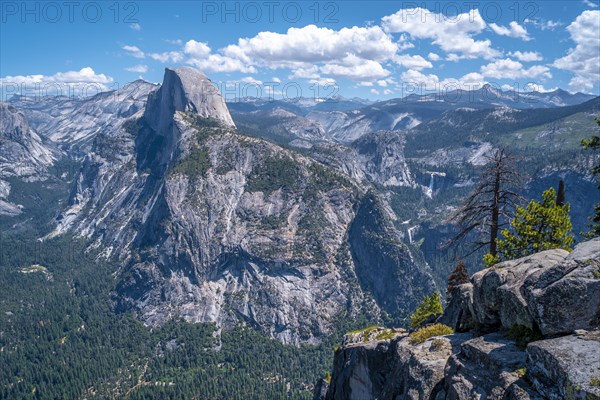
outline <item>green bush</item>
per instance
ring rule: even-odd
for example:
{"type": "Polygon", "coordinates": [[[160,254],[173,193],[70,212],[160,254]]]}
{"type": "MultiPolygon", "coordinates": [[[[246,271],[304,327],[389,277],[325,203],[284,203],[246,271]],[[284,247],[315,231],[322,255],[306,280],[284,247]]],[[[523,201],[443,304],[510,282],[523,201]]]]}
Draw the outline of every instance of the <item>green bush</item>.
{"type": "Polygon", "coordinates": [[[431,296],[427,296],[420,305],[415,312],[411,315],[410,320],[410,326],[413,330],[418,327],[424,323],[430,316],[435,315],[441,314],[443,311],[440,296],[438,292],[434,292],[431,296]]]}
{"type": "Polygon", "coordinates": [[[414,332],[409,335],[409,340],[411,344],[419,344],[424,342],[428,339],[432,337],[453,334],[454,332],[451,328],[443,324],[435,324],[421,328],[414,332]]]}
{"type": "Polygon", "coordinates": [[[124,122],[122,126],[125,131],[129,133],[133,136],[136,137],[141,129],[142,128],[142,124],[141,124],[139,119],[129,119],[124,122]]]}
{"type": "Polygon", "coordinates": [[[393,338],[397,335],[396,334],[392,329],[389,329],[385,330],[381,331],[383,332],[378,333],[376,337],[374,338],[377,340],[388,340],[393,338]]]}
{"type": "Polygon", "coordinates": [[[374,331],[379,329],[379,326],[375,325],[373,325],[361,330],[356,330],[348,332],[347,334],[357,334],[361,333],[363,337],[362,339],[364,343],[365,342],[369,341],[370,334],[374,331]]]}
{"type": "Polygon", "coordinates": [[[526,377],[527,373],[527,368],[523,367],[524,368],[518,368],[515,372],[519,378],[523,378],[526,377]]]}

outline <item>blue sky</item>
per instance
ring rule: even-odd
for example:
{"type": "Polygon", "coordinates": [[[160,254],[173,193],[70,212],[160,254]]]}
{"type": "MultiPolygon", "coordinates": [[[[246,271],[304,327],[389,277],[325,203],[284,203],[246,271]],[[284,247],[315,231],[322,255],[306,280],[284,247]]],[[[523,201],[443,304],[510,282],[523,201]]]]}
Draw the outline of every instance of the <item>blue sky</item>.
{"type": "Polygon", "coordinates": [[[204,71],[230,99],[237,96],[327,97],[334,95],[380,99],[399,97],[416,92],[448,90],[458,87],[469,89],[488,83],[503,89],[550,91],[556,88],[598,94],[600,90],[600,10],[597,0],[503,2],[291,1],[224,2],[220,1],[144,2],[1,2],[0,71],[3,100],[15,93],[31,94],[60,92],[64,94],[92,94],[96,91],[117,88],[140,77],[151,82],[161,82],[165,67],[189,65],[204,71]]]}

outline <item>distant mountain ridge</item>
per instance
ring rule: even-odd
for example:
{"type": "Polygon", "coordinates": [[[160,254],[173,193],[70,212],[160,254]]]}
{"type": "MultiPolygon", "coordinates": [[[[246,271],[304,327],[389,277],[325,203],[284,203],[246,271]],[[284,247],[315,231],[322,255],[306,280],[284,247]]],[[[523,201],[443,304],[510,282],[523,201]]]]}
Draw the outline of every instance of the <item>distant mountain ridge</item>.
{"type": "Polygon", "coordinates": [[[485,106],[505,106],[522,109],[531,108],[547,108],[568,106],[579,104],[592,99],[596,96],[579,92],[575,93],[571,93],[562,89],[558,89],[548,92],[536,92],[538,91],[525,92],[514,90],[503,90],[496,88],[490,84],[485,84],[481,88],[469,91],[470,90],[458,89],[428,94],[412,94],[400,99],[405,103],[425,102],[432,101],[448,103],[467,106],[469,104],[474,107],[485,106]]]}
{"type": "Polygon", "coordinates": [[[13,96],[8,100],[9,104],[19,109],[25,114],[30,125],[41,135],[72,151],[79,151],[79,155],[83,156],[90,147],[95,135],[114,128],[143,108],[149,93],[157,89],[159,86],[142,80],[137,80],[123,86],[118,90],[99,93],[90,97],[47,96],[40,98],[34,98],[23,96],[13,96]]]}
{"type": "Polygon", "coordinates": [[[278,125],[281,120],[278,109],[287,111],[286,121],[294,120],[294,131],[280,128],[270,134],[270,138],[286,143],[293,141],[295,132],[318,132],[307,139],[312,141],[328,140],[347,144],[359,138],[366,133],[381,130],[409,130],[441,117],[443,113],[459,108],[478,110],[506,107],[517,110],[537,110],[569,107],[590,101],[596,96],[579,93],[573,94],[560,89],[548,93],[503,91],[488,84],[476,90],[470,91],[458,89],[440,93],[426,94],[413,94],[401,98],[369,103],[361,99],[334,99],[316,102],[309,99],[303,101],[252,99],[242,99],[228,104],[235,119],[239,120],[240,126],[252,132],[255,126],[268,119],[272,125],[278,125]]]}
{"type": "MultiPolygon", "coordinates": [[[[446,92],[426,94],[411,94],[403,98],[375,102],[359,98],[346,98],[339,96],[321,99],[301,98],[290,99],[238,98],[226,103],[234,120],[238,120],[243,130],[252,133],[270,132],[268,137],[283,145],[300,138],[299,146],[305,146],[304,141],[332,140],[341,143],[350,143],[368,132],[380,130],[406,130],[440,117],[443,112],[460,107],[481,109],[505,106],[516,109],[533,109],[552,108],[576,105],[594,99],[593,95],[578,93],[573,94],[558,88],[550,93],[503,91],[488,84],[476,90],[468,91],[459,89],[446,92]],[[264,129],[267,119],[270,125],[264,129]]],[[[14,95],[7,102],[26,113],[29,122],[42,136],[46,136],[64,146],[82,147],[84,153],[99,127],[117,124],[133,114],[143,106],[149,93],[156,90],[159,86],[142,80],[137,80],[116,91],[102,93],[86,98],[59,96],[51,96],[35,99],[24,96],[14,95]],[[72,116],[79,118],[72,122],[72,116]],[[75,136],[73,128],[79,132],[75,136]]]]}
{"type": "MultiPolygon", "coordinates": [[[[523,194],[530,199],[564,178],[576,231],[583,231],[595,201],[594,180],[588,172],[595,156],[580,149],[579,141],[599,128],[592,121],[600,114],[598,98],[572,106],[528,109],[482,103],[477,108],[433,101],[391,101],[367,104],[361,99],[342,99],[345,105],[356,104],[360,108],[347,111],[326,102],[239,102],[228,106],[205,75],[191,68],[168,68],[162,86],[138,80],[118,90],[83,99],[14,97],[9,105],[38,134],[41,144],[58,152],[57,161],[73,163],[73,170],[54,179],[71,190],[68,198],[48,207],[47,215],[57,215],[50,237],[78,233],[106,255],[118,258],[114,304],[118,311],[133,312],[149,324],[158,325],[177,315],[193,322],[215,322],[224,327],[244,323],[286,343],[316,343],[334,330],[337,317],[353,318],[358,315],[402,321],[426,293],[444,285],[451,262],[436,247],[451,228],[443,222],[476,181],[479,169],[490,153],[502,145],[526,158],[520,167],[531,175],[523,194]]],[[[44,204],[45,198],[30,199],[41,187],[28,177],[8,177],[2,171],[0,179],[15,183],[10,190],[0,181],[13,220],[25,224],[34,204],[44,204]]],[[[35,162],[35,152],[29,149],[23,153],[26,163],[35,162]]],[[[0,148],[0,158],[12,156],[0,148]]],[[[12,127],[0,132],[9,138],[12,127]]]]}

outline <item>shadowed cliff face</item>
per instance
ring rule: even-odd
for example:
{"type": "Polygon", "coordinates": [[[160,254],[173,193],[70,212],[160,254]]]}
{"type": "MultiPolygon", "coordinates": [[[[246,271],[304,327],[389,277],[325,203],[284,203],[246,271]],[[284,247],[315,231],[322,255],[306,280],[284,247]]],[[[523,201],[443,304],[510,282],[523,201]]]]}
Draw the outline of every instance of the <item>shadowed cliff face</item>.
{"type": "Polygon", "coordinates": [[[221,97],[203,74],[189,68],[166,69],[164,84],[149,96],[147,107],[118,128],[97,137],[71,197],[69,208],[62,215],[54,235],[69,230],[81,233],[106,249],[105,255],[117,257],[120,267],[114,300],[118,311],[134,311],[147,323],[157,326],[178,315],[192,322],[215,322],[224,328],[244,322],[286,343],[312,343],[331,333],[337,316],[363,313],[378,318],[381,307],[399,319],[433,286],[429,273],[414,261],[408,249],[403,246],[383,202],[374,193],[364,200],[367,188],[348,176],[307,157],[259,139],[248,137],[236,131],[221,97]]]}
{"type": "Polygon", "coordinates": [[[389,219],[391,219],[381,201],[374,193],[369,193],[363,198],[349,231],[349,241],[356,266],[356,273],[362,288],[371,293],[383,309],[392,315],[406,317],[414,310],[422,298],[435,290],[435,286],[430,276],[417,266],[409,249],[399,239],[394,237],[396,233],[389,219]]]}

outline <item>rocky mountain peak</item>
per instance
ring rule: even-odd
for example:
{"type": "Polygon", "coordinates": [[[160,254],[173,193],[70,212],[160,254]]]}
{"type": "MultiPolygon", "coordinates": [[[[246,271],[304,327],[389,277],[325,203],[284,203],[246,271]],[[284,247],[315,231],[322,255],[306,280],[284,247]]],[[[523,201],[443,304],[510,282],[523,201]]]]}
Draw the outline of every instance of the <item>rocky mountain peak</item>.
{"type": "Polygon", "coordinates": [[[8,201],[11,190],[10,182],[3,179],[14,177],[23,177],[31,181],[44,179],[48,169],[60,155],[56,149],[46,144],[35,131],[31,129],[26,117],[14,107],[0,101],[0,215],[17,215],[21,213],[21,207],[8,201]]]}
{"type": "Polygon", "coordinates": [[[20,141],[24,139],[25,133],[29,131],[29,126],[24,116],[13,107],[3,102],[0,102],[0,134],[9,139],[20,141]]]}
{"type": "Polygon", "coordinates": [[[34,170],[18,168],[17,164],[21,162],[25,162],[30,166],[44,166],[51,165],[55,158],[52,150],[46,147],[37,133],[31,130],[28,122],[24,115],[12,106],[4,102],[0,102],[0,166],[5,161],[8,163],[7,170],[1,169],[0,170],[6,172],[12,170],[16,176],[32,174],[34,170]]]}
{"type": "Polygon", "coordinates": [[[161,132],[171,124],[173,115],[178,111],[194,113],[204,118],[210,118],[218,120],[225,125],[233,127],[235,126],[223,98],[217,89],[203,73],[191,67],[180,67],[172,69],[166,67],[162,85],[158,90],[149,96],[144,116],[154,130],[161,132]]]}

